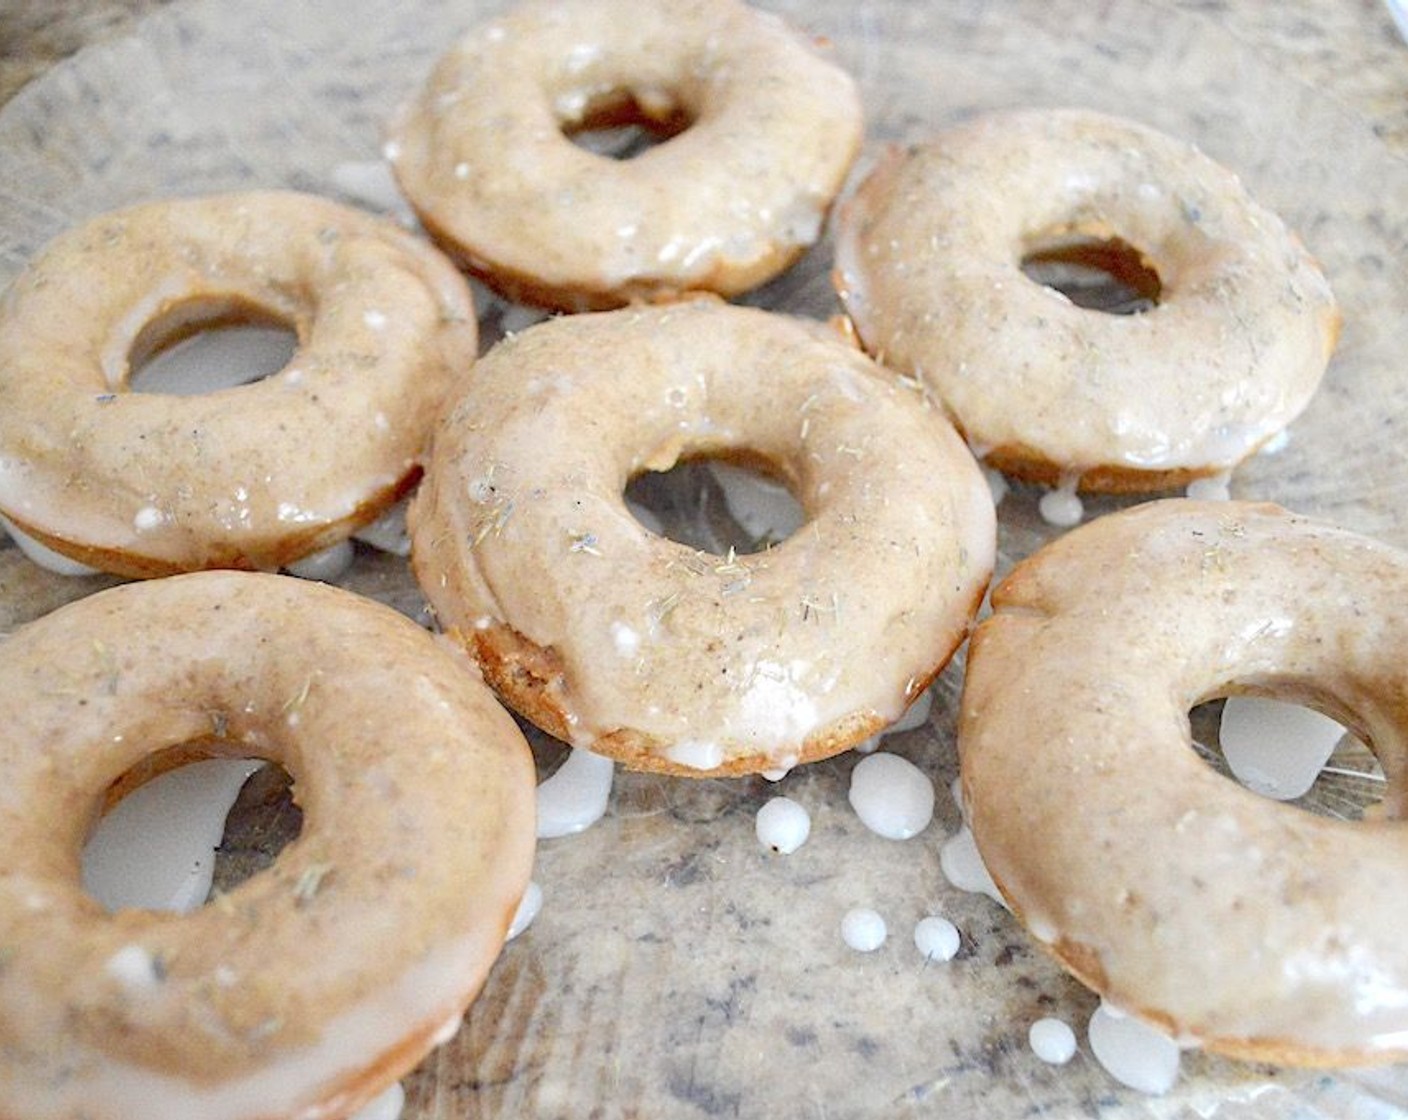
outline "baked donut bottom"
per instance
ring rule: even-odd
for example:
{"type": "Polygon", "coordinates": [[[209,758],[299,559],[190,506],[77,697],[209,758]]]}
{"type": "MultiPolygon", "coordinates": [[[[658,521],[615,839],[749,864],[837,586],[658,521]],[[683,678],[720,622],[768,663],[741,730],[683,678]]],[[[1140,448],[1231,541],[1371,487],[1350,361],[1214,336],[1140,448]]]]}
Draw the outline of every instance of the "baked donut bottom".
{"type": "MultiPolygon", "coordinates": [[[[451,627],[446,634],[471,653],[489,685],[529,722],[561,741],[572,742],[577,733],[572,710],[563,699],[569,688],[560,659],[551,648],[540,647],[506,625],[492,624],[466,631],[451,627]]],[[[779,760],[773,753],[738,754],[707,770],[671,761],[666,752],[670,742],[634,729],[620,728],[603,733],[590,742],[591,751],[613,758],[631,770],[689,778],[746,776],[779,767],[779,760]]],[[[853,712],[809,734],[787,758],[789,767],[819,761],[848,750],[894,722],[874,712],[853,712]]],[[[915,680],[910,697],[916,701],[943,670],[944,664],[938,664],[927,677],[915,680]]],[[[982,598],[981,591],[969,605],[969,615],[976,613],[982,598]]]]}
{"type": "Polygon", "coordinates": [[[810,249],[811,245],[772,244],[752,255],[746,265],[733,261],[716,263],[707,270],[676,281],[645,277],[627,281],[604,280],[598,283],[583,279],[566,286],[559,282],[548,281],[532,271],[490,259],[457,242],[434,211],[411,204],[417,218],[443,254],[502,299],[551,312],[571,314],[613,310],[632,304],[653,303],[663,304],[711,293],[730,299],[746,294],[789,269],[810,249]]]}

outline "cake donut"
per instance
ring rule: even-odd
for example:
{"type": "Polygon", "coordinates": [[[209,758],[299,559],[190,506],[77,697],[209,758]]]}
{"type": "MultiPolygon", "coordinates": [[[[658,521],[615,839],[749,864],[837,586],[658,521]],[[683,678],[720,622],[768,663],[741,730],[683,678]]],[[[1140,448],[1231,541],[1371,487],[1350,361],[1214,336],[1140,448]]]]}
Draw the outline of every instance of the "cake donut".
{"type": "Polygon", "coordinates": [[[999,112],[977,118],[930,141],[890,151],[838,212],[835,284],[864,346],[887,364],[931,386],[980,457],[1013,477],[1092,490],[1141,491],[1180,486],[1195,478],[1226,472],[1289,424],[1303,410],[1322,377],[1338,332],[1339,314],[1324,275],[1280,219],[1253,200],[1234,175],[1190,145],[1131,121],[1080,109],[999,112]],[[1026,257],[1061,250],[1098,256],[1157,274],[1157,306],[1141,314],[1116,315],[1086,308],[1023,274],[1026,257]]]}
{"type": "Polygon", "coordinates": [[[610,0],[532,0],[471,31],[439,61],[425,86],[392,128],[387,150],[401,188],[434,238],[461,263],[511,299],[567,310],[599,309],[684,291],[744,292],[781,272],[813,242],[860,144],[863,114],[852,79],[777,18],[733,0],[610,0]],[[615,160],[574,144],[568,134],[606,124],[640,123],[670,138],[631,159],[615,160]]]}
{"type": "Polygon", "coordinates": [[[699,297],[679,304],[564,317],[529,328],[492,349],[447,409],[410,516],[413,569],[445,632],[470,649],[502,699],[549,733],[639,769],[691,775],[739,774],[786,767],[839,752],[893,721],[920,695],[963,638],[992,571],[995,517],[989,489],[965,445],[937,410],[821,325],[699,297]],[[632,477],[695,457],[717,457],[754,465],[790,488],[806,516],[801,528],[767,551],[720,556],[698,551],[648,531],[627,509],[622,494],[632,477]]]}
{"type": "Polygon", "coordinates": [[[374,518],[416,481],[427,432],[453,373],[474,359],[478,331],[466,283],[446,258],[393,224],[318,198],[290,192],[248,192],[148,203],[100,216],[56,238],[33,259],[0,300],[0,512],[28,536],[74,561],[122,575],[142,577],[213,567],[274,569],[340,541],[374,518]],[[280,323],[296,331],[299,346],[285,369],[256,383],[190,397],[129,391],[131,373],[151,353],[208,325],[244,321],[280,323]]]}
{"type": "Polygon", "coordinates": [[[1408,836],[1402,820],[1408,807],[1408,618],[1400,606],[1408,589],[1408,553],[1268,504],[1182,501],[1175,498],[1098,519],[1052,543],[1018,566],[993,592],[994,614],[979,626],[969,647],[959,729],[962,793],[978,849],[1011,909],[1044,947],[1104,998],[1189,1042],[1244,1059],[1322,1066],[1400,1061],[1408,1055],[1408,836]],[[1387,778],[1381,815],[1360,823],[1322,817],[1259,796],[1213,770],[1191,748],[1189,711],[1202,701],[1234,694],[1264,694],[1318,708],[1345,724],[1376,752],[1387,778]]]}
{"type": "Polygon", "coordinates": [[[459,1019],[497,955],[530,872],[534,843],[534,768],[523,736],[458,653],[391,609],[334,588],[271,574],[221,571],[124,585],[76,602],[24,627],[0,645],[0,716],[5,722],[0,828],[6,855],[0,882],[0,1116],[29,1119],[273,1120],[346,1116],[412,1067],[459,1019]],[[277,760],[293,776],[304,819],[301,833],[268,868],[190,914],[104,909],[80,887],[79,852],[112,784],[166,748],[277,760]]]}

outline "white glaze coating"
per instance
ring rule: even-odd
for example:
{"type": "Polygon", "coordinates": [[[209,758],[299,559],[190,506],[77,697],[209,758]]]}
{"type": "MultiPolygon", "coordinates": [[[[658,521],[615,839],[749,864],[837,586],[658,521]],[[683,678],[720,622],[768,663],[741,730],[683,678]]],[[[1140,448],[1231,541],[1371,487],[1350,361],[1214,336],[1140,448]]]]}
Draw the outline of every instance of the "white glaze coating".
{"type": "Polygon", "coordinates": [[[410,514],[415,574],[446,630],[471,648],[501,695],[553,734],[638,767],[692,773],[761,771],[833,753],[897,718],[963,639],[993,564],[995,519],[988,488],[966,447],[939,413],[820,325],[698,298],[681,304],[554,319],[504,341],[479,362],[437,432],[431,462],[410,514]],[[712,557],[651,534],[627,511],[621,495],[629,478],[644,470],[666,470],[684,456],[730,454],[764,460],[792,489],[809,516],[806,524],[775,548],[751,555],[712,557]]]}
{"type": "Polygon", "coordinates": [[[78,562],[48,547],[4,519],[0,516],[0,523],[28,559],[48,571],[67,577],[80,577],[98,574],[100,569],[78,562]]]}
{"type": "Polygon", "coordinates": [[[1161,1095],[1168,1092],[1177,1081],[1181,1064],[1180,1048],[1175,1041],[1139,1019],[1119,1013],[1102,1001],[1092,1014],[1087,1027],[1087,1035],[1092,1052],[1105,1070],[1120,1083],[1150,1095],[1161,1095]]]}
{"type": "Polygon", "coordinates": [[[347,1114],[418,1062],[444,1023],[461,1012],[482,983],[529,877],[533,852],[532,757],[516,727],[453,651],[389,608],[322,585],[276,576],[220,571],[125,585],[73,603],[16,632],[0,646],[0,715],[5,725],[0,815],[7,865],[0,882],[0,933],[8,965],[0,974],[0,1074],[5,1110],[28,1119],[246,1120],[347,1114]],[[79,848],[113,781],[168,746],[277,760],[293,775],[304,817],[301,833],[273,865],[207,906],[182,915],[128,909],[110,914],[81,890],[79,848]]]}
{"type": "Polygon", "coordinates": [[[605,814],[614,780],[615,762],[580,748],[573,748],[554,773],[538,785],[537,793],[537,837],[542,840],[580,833],[595,823],[605,814]]]}
{"type": "Polygon", "coordinates": [[[153,355],[129,376],[129,388],[137,392],[192,396],[234,387],[254,381],[278,372],[288,364],[297,348],[297,337],[291,332],[278,327],[236,325],[210,329],[184,339],[153,355]]]}
{"type": "Polygon", "coordinates": [[[321,582],[334,583],[349,571],[355,559],[355,550],[351,540],[343,540],[316,551],[305,555],[287,565],[285,570],[296,577],[321,582]]]}
{"type": "Polygon", "coordinates": [[[406,522],[407,499],[403,499],[390,506],[374,520],[356,530],[352,538],[380,551],[403,557],[410,556],[410,542],[406,522]]]}
{"type": "Polygon", "coordinates": [[[394,131],[393,165],[402,187],[428,229],[475,272],[516,299],[575,310],[616,306],[638,297],[703,289],[736,295],[782,270],[812,241],[861,141],[861,107],[853,81],[777,18],[733,0],[611,0],[531,0],[468,33],[441,61],[394,131]],[[578,147],[562,134],[601,112],[619,112],[623,95],[633,95],[643,116],[661,119],[684,113],[693,126],[630,160],[613,160],[578,147]]]}
{"type": "Polygon", "coordinates": [[[1003,906],[1008,905],[990,875],[975,842],[971,829],[965,822],[956,833],[944,841],[940,850],[940,868],[948,882],[956,888],[971,893],[981,893],[1003,906]]]}
{"type": "Polygon", "coordinates": [[[792,854],[809,838],[811,825],[810,815],[804,806],[790,798],[779,796],[769,799],[759,810],[756,817],[755,828],[758,839],[761,844],[781,854],[792,854]]]}
{"type": "Polygon", "coordinates": [[[383,1092],[352,1115],[347,1120],[400,1120],[405,1102],[405,1090],[399,1081],[386,1088],[383,1092]]]}
{"type": "Polygon", "coordinates": [[[1049,485],[1064,474],[1078,477],[1084,489],[1147,489],[1229,469],[1275,435],[1303,409],[1320,380],[1338,331],[1338,314],[1324,276],[1280,219],[1254,202],[1235,177],[1192,146],[1130,121],[1081,110],[1026,110],[985,115],[883,161],[839,212],[836,282],[860,336],[888,365],[926,381],[989,463],[1049,485]],[[1081,308],[1022,274],[1020,262],[1032,249],[1078,237],[1121,238],[1146,256],[1163,282],[1160,304],[1147,313],[1121,317],[1081,308]]]}
{"type": "Polygon", "coordinates": [[[540,885],[535,881],[530,881],[509,925],[506,940],[513,940],[530,928],[540,912],[544,901],[544,894],[540,885]]]}
{"type": "Polygon", "coordinates": [[[1073,1058],[1077,1050],[1077,1040],[1074,1032],[1068,1024],[1059,1019],[1048,1017],[1034,1021],[1028,1031],[1029,1044],[1035,1055],[1047,1064],[1064,1065],[1073,1058]]]}
{"type": "Polygon", "coordinates": [[[859,760],[852,769],[847,798],[862,822],[870,831],[890,839],[907,840],[921,833],[932,820],[935,798],[932,780],[914,764],[895,754],[877,751],[859,760]]]}
{"type": "Polygon", "coordinates": [[[345,538],[389,504],[414,480],[430,425],[452,374],[474,361],[477,328],[466,284],[445,258],[392,224],[315,197],[288,192],[252,192],[150,203],[102,215],[56,238],[35,257],[0,299],[0,509],[26,533],[66,556],[123,575],[148,576],[213,566],[274,569],[345,538]],[[217,311],[235,319],[269,317],[294,327],[300,345],[286,369],[255,383],[190,397],[127,391],[130,367],[151,340],[145,332],[200,323],[217,311]],[[369,310],[381,311],[388,323],[376,330],[365,319],[369,310]]]}
{"type": "Polygon", "coordinates": [[[875,910],[868,908],[856,908],[847,912],[843,917],[841,925],[842,938],[849,947],[859,952],[873,952],[883,945],[887,937],[887,926],[882,916],[875,910]]]}
{"type": "Polygon", "coordinates": [[[1225,700],[1218,737],[1229,769],[1248,788],[1275,800],[1292,800],[1306,794],[1346,731],[1337,721],[1304,706],[1253,696],[1233,696],[1225,700]]]}
{"type": "Polygon", "coordinates": [[[961,937],[958,929],[951,921],[940,916],[928,916],[917,923],[914,932],[914,944],[926,961],[937,961],[946,962],[952,960],[961,946],[961,937]]]}
{"type": "Polygon", "coordinates": [[[133,791],[104,815],[85,844],[82,860],[83,889],[110,910],[131,907],[185,912],[203,904],[210,890],[216,848],[223,834],[226,818],[247,778],[262,764],[251,759],[204,759],[164,773],[133,791]]]}
{"type": "Polygon", "coordinates": [[[1408,587],[1408,556],[1369,539],[1263,505],[1178,500],[1155,503],[1099,519],[1066,535],[1017,567],[993,594],[994,615],[979,626],[969,650],[959,736],[964,798],[982,857],[1015,913],[1081,979],[1120,1005],[1174,1034],[1230,1054],[1280,1062],[1329,1065],[1404,1059],[1408,1048],[1408,859],[1403,778],[1408,761],[1408,624],[1399,606],[1408,587]],[[1243,691],[1327,709],[1373,747],[1387,776],[1382,819],[1355,824],[1310,814],[1259,797],[1207,767],[1191,748],[1188,711],[1210,697],[1243,691]]]}

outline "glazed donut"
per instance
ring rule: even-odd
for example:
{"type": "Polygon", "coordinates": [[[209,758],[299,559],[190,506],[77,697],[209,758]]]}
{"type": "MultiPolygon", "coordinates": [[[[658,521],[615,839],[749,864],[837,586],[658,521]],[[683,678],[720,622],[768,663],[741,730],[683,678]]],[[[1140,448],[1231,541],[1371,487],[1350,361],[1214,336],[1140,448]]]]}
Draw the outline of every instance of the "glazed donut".
{"type": "Polygon", "coordinates": [[[963,799],[982,858],[1012,909],[1038,941],[1079,978],[1115,1004],[1181,1039],[1244,1059],[1323,1066],[1404,1060],[1408,1053],[1408,838],[1402,819],[1408,809],[1408,618],[1401,605],[1408,588],[1408,555],[1366,538],[1265,504],[1182,501],[1175,498],[1101,518],[1052,543],[1018,566],[993,594],[994,615],[979,626],[969,649],[959,731],[963,799]],[[1360,824],[1322,817],[1259,796],[1212,770],[1191,748],[1189,711],[1205,699],[1256,693],[1310,705],[1343,722],[1373,748],[1387,777],[1383,816],[1360,824]]]}
{"type": "Polygon", "coordinates": [[[0,647],[0,715],[5,721],[0,829],[7,857],[0,883],[0,1040],[0,1116],[30,1119],[264,1120],[345,1116],[415,1065],[477,994],[528,881],[534,847],[534,769],[523,735],[455,652],[388,608],[326,586],[263,573],[206,572],[120,586],[76,602],[21,629],[0,647]],[[106,911],[80,887],[79,852],[111,783],[164,747],[277,760],[292,774],[305,816],[301,834],[268,868],[195,912],[106,911]]]}
{"type": "Polygon", "coordinates": [[[838,213],[836,285],[865,348],[902,373],[920,377],[937,394],[980,457],[1005,473],[1035,481],[1109,491],[1148,491],[1228,471],[1294,420],[1318,386],[1337,336],[1339,317],[1325,277],[1281,220],[1251,199],[1236,177],[1191,146],[1130,121],[1079,110],[1029,110],[986,115],[926,143],[890,152],[838,213]],[[1158,275],[1158,305],[1142,314],[1116,315],[1086,309],[1024,275],[1021,265],[1028,253],[1124,241],[1158,275]]]}
{"type": "Polygon", "coordinates": [[[397,499],[417,478],[424,441],[453,371],[473,361],[478,334],[467,286],[451,264],[432,248],[387,222],[318,198],[287,192],[253,192],[150,203],[104,215],[58,237],[37,255],[0,300],[0,512],[25,533],[72,560],[122,575],[142,577],[212,567],[274,569],[346,538],[397,499]],[[297,331],[299,347],[285,369],[257,383],[191,397],[128,391],[130,374],[148,354],[210,323],[248,320],[282,322],[297,331]]]}
{"type": "Polygon", "coordinates": [[[387,151],[402,189],[434,238],[463,265],[513,300],[574,311],[615,307],[637,299],[697,290],[737,295],[781,272],[811,244],[860,144],[862,120],[858,94],[851,79],[776,18],[732,0],[690,0],[667,4],[651,0],[532,0],[470,33],[440,60],[424,88],[393,127],[387,151]],[[613,160],[575,145],[564,133],[632,120],[675,136],[630,160],[613,160]]]}
{"type": "Polygon", "coordinates": [[[528,329],[491,349],[444,416],[411,514],[413,568],[444,629],[471,650],[502,699],[551,734],[639,769],[691,775],[724,775],[782,768],[839,752],[896,719],[920,695],[963,638],[992,571],[995,527],[991,495],[973,458],[940,413],[821,325],[700,298],[679,304],[555,319],[528,329]],[[622,496],[629,479],[694,456],[751,462],[789,487],[806,514],[806,523],[776,547],[749,555],[712,556],[653,534],[629,513],[622,496]]]}

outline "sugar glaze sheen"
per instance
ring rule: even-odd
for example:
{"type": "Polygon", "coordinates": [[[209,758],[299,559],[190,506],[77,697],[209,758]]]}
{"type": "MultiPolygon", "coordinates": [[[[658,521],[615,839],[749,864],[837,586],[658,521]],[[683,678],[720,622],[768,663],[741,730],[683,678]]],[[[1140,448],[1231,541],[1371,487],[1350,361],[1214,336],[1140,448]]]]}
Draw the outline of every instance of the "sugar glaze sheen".
{"type": "Polygon", "coordinates": [[[473,360],[478,332],[467,284],[440,253],[391,223],[306,193],[249,190],[157,201],[103,214],[54,237],[27,265],[0,300],[0,512],[26,536],[76,562],[121,576],[147,577],[208,568],[277,569],[340,543],[395,502],[419,471],[424,439],[455,369],[473,360]],[[284,368],[256,382],[192,396],[132,391],[131,380],[144,355],[214,320],[273,321],[290,326],[299,344],[284,368]]]}
{"type": "Polygon", "coordinates": [[[471,30],[444,57],[395,125],[388,154],[402,189],[426,227],[442,246],[492,287],[518,301],[578,312],[693,291],[738,295],[782,271],[820,236],[822,221],[860,145],[862,118],[858,92],[850,76],[775,15],[732,0],[681,0],[667,5],[577,0],[530,0],[471,30]],[[638,123],[668,138],[629,159],[610,159],[571,142],[566,134],[598,124],[638,123]]]}
{"type": "Polygon", "coordinates": [[[1169,499],[1099,518],[1055,540],[1018,565],[992,594],[994,614],[978,626],[968,652],[958,740],[964,800],[978,852],[1015,916],[1077,977],[1128,1013],[1178,1038],[1239,1058],[1316,1067],[1400,1061],[1408,1056],[1407,835],[1402,822],[1408,795],[1399,779],[1386,781],[1380,818],[1355,823],[1290,809],[1214,772],[1192,749],[1187,713],[1210,697],[1243,691],[1332,710],[1379,756],[1385,774],[1401,775],[1408,737],[1400,695],[1408,628],[1397,605],[1408,585],[1408,553],[1270,504],[1169,499]],[[1129,843],[1127,835],[1091,835],[1090,821],[1144,821],[1157,842],[1129,843]],[[1178,619],[1178,626],[1156,628],[1153,619],[1178,619]]]}
{"type": "Polygon", "coordinates": [[[838,213],[835,282],[861,340],[892,368],[926,382],[988,464],[1014,476],[1053,487],[1072,479],[1083,491],[1135,492],[1181,487],[1198,477],[1222,475],[1270,441],[1305,408],[1318,385],[1338,336],[1340,312],[1321,269],[1279,217],[1251,198],[1236,176],[1191,145],[1131,120],[1077,109],[1029,109],[985,113],[934,138],[889,151],[838,213]],[[1088,309],[1023,274],[1022,260],[1035,251],[1117,240],[1143,255],[1162,283],[1157,306],[1140,314],[1114,315],[1088,309]]]}
{"type": "Polygon", "coordinates": [[[895,722],[922,694],[964,636],[989,579],[995,551],[995,516],[988,486],[966,446],[940,413],[822,325],[707,299],[553,319],[506,339],[480,361],[441,421],[424,481],[410,511],[413,569],[447,634],[466,646],[505,701],[557,738],[637,768],[697,777],[781,770],[847,749],[895,722]],[[711,555],[653,534],[625,507],[624,488],[640,472],[665,471],[693,455],[760,464],[789,487],[805,513],[805,522],[780,544],[753,554],[711,555]]]}

